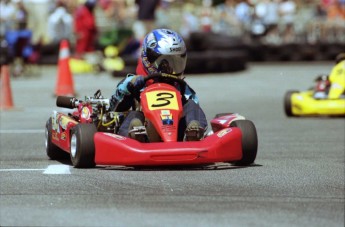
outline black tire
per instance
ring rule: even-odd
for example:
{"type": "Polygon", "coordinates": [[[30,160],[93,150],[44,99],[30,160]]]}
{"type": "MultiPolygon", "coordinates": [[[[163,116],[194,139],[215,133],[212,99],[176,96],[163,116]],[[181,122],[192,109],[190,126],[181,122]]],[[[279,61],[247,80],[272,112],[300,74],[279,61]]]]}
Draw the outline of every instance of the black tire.
{"type": "Polygon", "coordinates": [[[70,155],[72,163],[75,168],[90,168],[95,167],[95,152],[94,135],[97,131],[95,124],[78,124],[72,129],[71,138],[71,148],[70,155]]]}
{"type": "Polygon", "coordinates": [[[66,108],[72,109],[76,107],[74,105],[72,101],[72,100],[76,98],[72,97],[66,96],[58,96],[56,102],[56,106],[66,108]]]}
{"type": "Polygon", "coordinates": [[[220,113],[216,114],[214,118],[218,118],[226,115],[230,115],[234,113],[229,113],[231,112],[227,113],[220,113]]]}
{"type": "Polygon", "coordinates": [[[240,129],[242,133],[242,153],[243,155],[241,160],[234,162],[235,165],[246,166],[251,164],[255,161],[257,153],[258,145],[258,141],[256,128],[252,121],[248,120],[236,120],[236,121],[231,122],[230,127],[236,127],[240,129]]]}
{"type": "Polygon", "coordinates": [[[292,105],[291,98],[292,94],[300,92],[298,91],[287,91],[286,95],[285,93],[284,102],[284,106],[285,114],[290,117],[295,115],[292,112],[292,105]]]}
{"type": "Polygon", "coordinates": [[[45,130],[45,141],[46,153],[49,158],[53,160],[60,160],[69,159],[69,154],[54,144],[53,145],[52,138],[52,118],[49,118],[46,123],[45,130]]]}

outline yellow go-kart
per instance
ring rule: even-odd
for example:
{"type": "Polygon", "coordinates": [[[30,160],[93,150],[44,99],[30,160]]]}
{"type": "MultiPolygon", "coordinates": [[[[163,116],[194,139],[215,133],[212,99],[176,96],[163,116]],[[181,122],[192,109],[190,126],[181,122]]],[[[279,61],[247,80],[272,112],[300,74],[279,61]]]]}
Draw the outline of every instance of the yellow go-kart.
{"type": "Polygon", "coordinates": [[[321,75],[315,78],[315,86],[306,91],[300,92],[291,90],[286,93],[284,99],[284,104],[285,112],[287,116],[345,116],[345,94],[336,99],[329,99],[328,95],[331,86],[328,75],[321,75]]]}
{"type": "Polygon", "coordinates": [[[345,96],[342,96],[342,98],[336,99],[328,99],[326,98],[322,99],[318,99],[314,97],[315,91],[311,89],[311,90],[301,92],[297,91],[287,91],[284,98],[284,106],[286,115],[290,117],[293,116],[341,116],[345,117],[345,96]]]}

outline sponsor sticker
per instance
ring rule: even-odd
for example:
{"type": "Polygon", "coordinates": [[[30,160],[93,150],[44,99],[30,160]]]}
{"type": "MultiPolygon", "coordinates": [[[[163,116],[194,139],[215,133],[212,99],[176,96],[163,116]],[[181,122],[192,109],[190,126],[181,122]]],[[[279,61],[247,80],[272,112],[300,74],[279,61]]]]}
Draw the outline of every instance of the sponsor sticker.
{"type": "Polygon", "coordinates": [[[63,130],[66,130],[67,126],[69,122],[72,122],[71,119],[65,116],[61,116],[59,122],[60,125],[63,130]]]}
{"type": "Polygon", "coordinates": [[[170,110],[161,110],[161,117],[163,125],[172,125],[173,123],[173,118],[171,113],[170,110]]]}
{"type": "Polygon", "coordinates": [[[163,132],[167,133],[172,132],[176,130],[176,127],[171,124],[172,125],[163,125],[161,128],[163,132]]]}
{"type": "Polygon", "coordinates": [[[54,130],[58,132],[59,132],[58,121],[58,115],[57,111],[53,111],[53,113],[51,117],[52,121],[52,130],[54,130]]]}
{"type": "Polygon", "coordinates": [[[83,107],[81,115],[84,119],[88,120],[90,117],[90,112],[88,107],[83,107]]]}
{"type": "Polygon", "coordinates": [[[233,130],[231,128],[228,128],[224,129],[217,133],[217,136],[220,138],[231,132],[233,130]]]}
{"type": "Polygon", "coordinates": [[[67,126],[68,122],[64,117],[60,117],[59,122],[59,126],[60,124],[61,128],[65,130],[67,126]]]}
{"type": "Polygon", "coordinates": [[[181,47],[176,47],[178,48],[170,48],[170,52],[178,52],[182,50],[181,47]]]}
{"type": "Polygon", "coordinates": [[[53,131],[52,134],[52,139],[58,141],[59,141],[58,134],[58,133],[53,131]]]}

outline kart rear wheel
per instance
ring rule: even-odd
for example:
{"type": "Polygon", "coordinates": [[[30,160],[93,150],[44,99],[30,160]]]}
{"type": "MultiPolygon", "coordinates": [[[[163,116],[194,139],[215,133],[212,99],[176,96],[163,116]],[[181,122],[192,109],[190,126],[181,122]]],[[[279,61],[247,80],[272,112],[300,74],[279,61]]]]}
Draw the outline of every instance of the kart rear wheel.
{"type": "Polygon", "coordinates": [[[291,98],[292,94],[300,92],[298,91],[289,91],[285,94],[284,101],[284,108],[286,115],[290,117],[294,115],[292,111],[292,105],[291,98]]]}
{"type": "Polygon", "coordinates": [[[46,123],[45,130],[45,141],[46,153],[49,158],[53,160],[60,160],[67,159],[69,158],[69,154],[63,150],[61,149],[52,142],[52,118],[49,118],[46,123]]]}
{"type": "Polygon", "coordinates": [[[72,129],[71,138],[71,148],[70,155],[72,163],[75,168],[91,168],[95,166],[95,160],[94,162],[95,154],[94,135],[97,131],[95,124],[78,124],[72,129]]]}
{"type": "Polygon", "coordinates": [[[236,165],[247,166],[255,162],[258,146],[258,141],[256,128],[252,121],[248,120],[237,120],[232,122],[231,121],[230,127],[236,127],[240,129],[242,133],[242,159],[233,163],[236,165]]]}

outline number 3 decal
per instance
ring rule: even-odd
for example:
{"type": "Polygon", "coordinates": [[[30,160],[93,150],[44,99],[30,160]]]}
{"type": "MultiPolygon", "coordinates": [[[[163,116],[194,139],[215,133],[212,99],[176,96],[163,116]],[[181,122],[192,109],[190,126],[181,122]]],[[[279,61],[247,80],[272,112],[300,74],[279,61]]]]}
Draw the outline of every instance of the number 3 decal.
{"type": "Polygon", "coordinates": [[[157,103],[154,103],[150,106],[154,108],[157,107],[163,107],[168,105],[172,102],[168,99],[170,99],[174,98],[174,95],[170,93],[164,92],[162,93],[157,93],[156,96],[157,98],[156,99],[157,103]]]}
{"type": "Polygon", "coordinates": [[[149,109],[151,110],[160,109],[178,109],[178,105],[175,92],[165,91],[151,91],[153,92],[148,92],[146,95],[149,109]]]}

